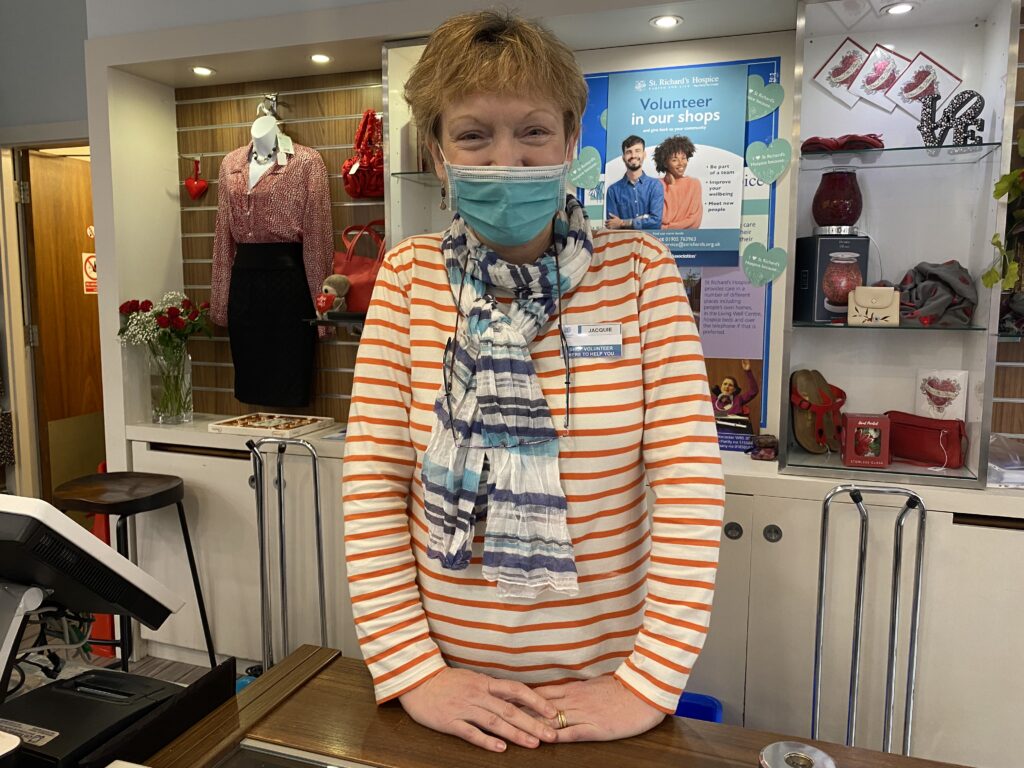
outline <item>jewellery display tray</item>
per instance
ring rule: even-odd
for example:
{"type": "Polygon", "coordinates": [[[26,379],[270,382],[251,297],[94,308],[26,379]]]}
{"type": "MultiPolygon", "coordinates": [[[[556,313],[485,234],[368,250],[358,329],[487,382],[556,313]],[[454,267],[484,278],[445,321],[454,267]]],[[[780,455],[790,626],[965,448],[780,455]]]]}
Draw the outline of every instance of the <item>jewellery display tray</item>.
{"type": "Polygon", "coordinates": [[[279,414],[257,412],[209,423],[208,428],[210,432],[284,438],[290,438],[313,432],[320,431],[335,424],[334,418],[326,417],[279,414]]]}

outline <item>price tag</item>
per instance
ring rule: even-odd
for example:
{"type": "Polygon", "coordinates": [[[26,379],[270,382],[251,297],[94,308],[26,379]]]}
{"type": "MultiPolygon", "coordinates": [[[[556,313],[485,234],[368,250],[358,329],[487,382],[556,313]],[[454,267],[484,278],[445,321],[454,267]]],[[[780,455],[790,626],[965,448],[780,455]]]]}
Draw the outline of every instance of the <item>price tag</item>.
{"type": "Polygon", "coordinates": [[[278,146],[280,151],[289,154],[294,154],[294,144],[292,139],[288,136],[282,133],[279,133],[278,138],[278,146]]]}
{"type": "Polygon", "coordinates": [[[622,344],[621,323],[609,323],[605,324],[575,325],[563,326],[570,358],[620,358],[622,353],[622,344]]]}
{"type": "Polygon", "coordinates": [[[357,160],[351,167],[349,173],[349,175],[354,175],[358,170],[360,166],[360,162],[357,160]]]}

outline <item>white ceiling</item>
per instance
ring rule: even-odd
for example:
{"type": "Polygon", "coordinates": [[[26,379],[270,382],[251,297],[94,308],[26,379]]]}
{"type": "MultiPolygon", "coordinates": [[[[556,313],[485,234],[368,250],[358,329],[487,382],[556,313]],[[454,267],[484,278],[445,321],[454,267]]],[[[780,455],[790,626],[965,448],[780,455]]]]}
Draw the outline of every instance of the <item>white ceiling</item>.
{"type": "MultiPolygon", "coordinates": [[[[566,15],[553,14],[542,19],[544,24],[575,50],[586,50],[795,29],[797,0],[684,0],[680,2],[655,4],[623,0],[622,9],[591,13],[566,15]],[[684,17],[684,24],[670,30],[654,29],[648,19],[660,14],[672,14],[684,17]]],[[[313,46],[293,46],[211,56],[127,65],[123,69],[151,80],[178,87],[220,84],[336,72],[379,69],[381,65],[381,47],[388,37],[347,40],[313,46]],[[197,63],[216,69],[215,77],[198,78],[190,70],[197,63]],[[329,65],[315,65],[308,59],[312,53],[325,53],[335,59],[329,65]]],[[[428,28],[401,36],[406,39],[430,33],[428,28]]]]}
{"type": "Polygon", "coordinates": [[[894,16],[882,13],[881,8],[896,0],[825,0],[808,5],[806,17],[808,34],[821,35],[838,35],[856,32],[871,32],[918,28],[925,26],[951,26],[964,23],[983,22],[989,17],[999,0],[914,0],[918,6],[910,13],[894,16]]]}

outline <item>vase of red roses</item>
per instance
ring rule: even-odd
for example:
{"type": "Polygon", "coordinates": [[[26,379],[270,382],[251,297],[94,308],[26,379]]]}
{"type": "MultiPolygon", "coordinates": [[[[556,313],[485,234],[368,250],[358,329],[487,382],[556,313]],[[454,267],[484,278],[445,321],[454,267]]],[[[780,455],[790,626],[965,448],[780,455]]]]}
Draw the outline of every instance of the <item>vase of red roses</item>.
{"type": "Polygon", "coordinates": [[[157,304],[149,300],[129,300],[120,305],[121,323],[119,334],[122,344],[143,345],[147,350],[152,422],[160,424],[176,424],[191,423],[193,416],[191,358],[187,350],[187,340],[196,333],[212,334],[212,325],[208,317],[209,303],[195,304],[181,292],[167,292],[157,304]]]}

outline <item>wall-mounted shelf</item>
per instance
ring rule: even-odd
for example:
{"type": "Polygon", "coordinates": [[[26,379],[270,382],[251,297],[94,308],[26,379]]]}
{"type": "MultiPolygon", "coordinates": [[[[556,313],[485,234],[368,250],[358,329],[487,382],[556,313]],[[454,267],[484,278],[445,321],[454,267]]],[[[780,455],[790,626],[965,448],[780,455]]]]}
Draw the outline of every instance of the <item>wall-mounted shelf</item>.
{"type": "Polygon", "coordinates": [[[433,172],[427,171],[408,171],[406,172],[393,172],[391,176],[404,180],[411,181],[423,186],[439,188],[441,183],[437,176],[433,172]]]}
{"type": "Polygon", "coordinates": [[[786,466],[781,469],[782,473],[833,477],[844,479],[859,479],[872,481],[917,483],[926,485],[935,484],[969,487],[976,487],[978,477],[967,467],[956,469],[942,469],[919,466],[894,460],[888,468],[848,467],[844,465],[838,453],[813,454],[795,446],[791,446],[788,452],[786,466]]]}
{"type": "Polygon", "coordinates": [[[324,319],[305,319],[305,322],[311,325],[330,327],[336,327],[357,324],[361,325],[365,323],[366,313],[332,313],[331,317],[324,319]]]}
{"type": "Polygon", "coordinates": [[[803,321],[793,321],[792,326],[798,328],[838,329],[850,331],[912,331],[939,332],[985,332],[986,328],[978,326],[948,327],[932,327],[909,325],[848,325],[844,323],[823,323],[803,321]]]}
{"type": "Polygon", "coordinates": [[[803,154],[800,159],[800,171],[821,171],[840,166],[849,166],[859,170],[882,168],[894,168],[978,163],[993,154],[1001,145],[997,143],[984,143],[979,145],[931,147],[906,147],[857,150],[803,154]]]}

